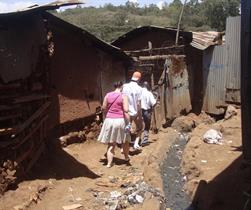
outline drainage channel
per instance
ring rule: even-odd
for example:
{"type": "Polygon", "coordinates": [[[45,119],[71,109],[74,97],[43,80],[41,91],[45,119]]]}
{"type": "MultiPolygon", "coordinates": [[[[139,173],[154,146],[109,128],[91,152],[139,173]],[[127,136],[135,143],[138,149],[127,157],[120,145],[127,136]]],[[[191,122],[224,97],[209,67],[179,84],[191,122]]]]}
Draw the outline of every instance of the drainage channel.
{"type": "Polygon", "coordinates": [[[187,142],[186,137],[187,139],[187,135],[183,134],[180,134],[179,138],[177,138],[173,145],[171,147],[167,155],[167,157],[163,164],[162,169],[162,177],[163,181],[166,200],[166,209],[177,210],[194,210],[194,209],[191,205],[191,201],[188,196],[184,191],[183,188],[185,183],[185,179],[182,175],[180,171],[180,166],[182,158],[182,154],[187,142]]]}

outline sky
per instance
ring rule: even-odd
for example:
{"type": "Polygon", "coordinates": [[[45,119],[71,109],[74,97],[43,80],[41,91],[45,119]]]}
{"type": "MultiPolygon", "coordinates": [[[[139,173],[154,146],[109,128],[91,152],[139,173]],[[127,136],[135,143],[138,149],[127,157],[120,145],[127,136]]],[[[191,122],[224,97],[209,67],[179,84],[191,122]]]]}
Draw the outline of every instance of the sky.
{"type": "MultiPolygon", "coordinates": [[[[32,5],[37,4],[39,5],[54,1],[56,0],[0,0],[0,13],[15,11],[32,5]]],[[[87,3],[84,4],[84,6],[91,6],[98,7],[103,5],[107,3],[110,3],[117,6],[118,5],[123,5],[128,1],[126,0],[81,0],[87,3]]],[[[137,3],[141,6],[152,4],[155,4],[159,6],[160,9],[164,2],[169,3],[173,1],[171,0],[131,0],[129,1],[137,3]]]]}

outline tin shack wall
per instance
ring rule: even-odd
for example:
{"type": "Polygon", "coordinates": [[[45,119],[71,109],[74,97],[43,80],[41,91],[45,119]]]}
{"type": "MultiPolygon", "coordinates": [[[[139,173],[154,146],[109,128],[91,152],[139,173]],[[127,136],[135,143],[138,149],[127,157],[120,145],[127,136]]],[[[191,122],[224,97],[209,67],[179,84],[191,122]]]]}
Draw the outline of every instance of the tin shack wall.
{"type": "Polygon", "coordinates": [[[229,17],[228,19],[227,17],[226,34],[226,42],[225,47],[226,61],[226,101],[229,102],[236,103],[240,103],[240,80],[241,56],[241,52],[240,54],[241,48],[241,28],[241,18],[239,17],[229,17]]]}
{"type": "Polygon", "coordinates": [[[225,56],[224,52],[225,48],[224,46],[213,46],[204,51],[203,60],[203,93],[204,97],[203,102],[203,107],[202,109],[207,112],[213,114],[223,114],[225,110],[221,107],[226,104],[225,103],[225,83],[226,79],[225,68],[225,56]]]}

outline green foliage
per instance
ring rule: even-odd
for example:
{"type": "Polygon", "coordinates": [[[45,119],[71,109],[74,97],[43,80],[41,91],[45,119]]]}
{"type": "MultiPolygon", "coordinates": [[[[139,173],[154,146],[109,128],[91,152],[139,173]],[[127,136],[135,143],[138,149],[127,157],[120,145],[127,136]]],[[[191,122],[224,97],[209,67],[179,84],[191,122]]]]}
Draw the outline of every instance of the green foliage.
{"type": "Polygon", "coordinates": [[[228,16],[234,16],[239,15],[240,0],[205,0],[203,1],[204,7],[204,12],[207,20],[210,26],[215,29],[219,30],[223,30],[225,29],[225,25],[226,19],[228,16]]]}
{"type": "MultiPolygon", "coordinates": [[[[144,25],[153,25],[167,27],[177,27],[177,25],[182,5],[181,0],[173,0],[173,2],[169,4],[165,4],[161,11],[155,4],[150,4],[149,6],[141,7],[137,4],[127,1],[125,5],[115,6],[111,4],[106,4],[102,7],[97,8],[93,7],[83,7],[85,8],[78,7],[74,9],[68,9],[64,12],[56,13],[57,16],[90,32],[102,39],[109,42],[114,40],[119,36],[131,30],[136,27],[144,25]]],[[[221,31],[225,29],[225,22],[227,17],[239,15],[239,8],[240,0],[201,0],[203,1],[195,0],[188,0],[184,10],[181,26],[184,30],[202,31],[215,29],[221,31]]]]}

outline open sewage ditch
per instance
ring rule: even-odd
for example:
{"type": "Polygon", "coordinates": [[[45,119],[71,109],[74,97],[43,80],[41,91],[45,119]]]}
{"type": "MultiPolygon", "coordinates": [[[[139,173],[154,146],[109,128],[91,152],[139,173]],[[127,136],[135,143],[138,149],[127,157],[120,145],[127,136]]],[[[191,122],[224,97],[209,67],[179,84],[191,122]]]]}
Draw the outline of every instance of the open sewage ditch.
{"type": "Polygon", "coordinates": [[[189,137],[188,135],[184,133],[185,134],[180,134],[171,147],[167,154],[167,157],[164,162],[162,166],[162,176],[165,195],[165,202],[166,209],[177,210],[194,210],[194,209],[191,204],[191,200],[190,199],[183,189],[186,179],[186,177],[182,176],[181,171],[181,163],[183,151],[184,150],[187,143],[189,137]]]}

